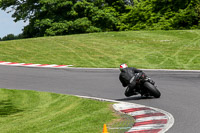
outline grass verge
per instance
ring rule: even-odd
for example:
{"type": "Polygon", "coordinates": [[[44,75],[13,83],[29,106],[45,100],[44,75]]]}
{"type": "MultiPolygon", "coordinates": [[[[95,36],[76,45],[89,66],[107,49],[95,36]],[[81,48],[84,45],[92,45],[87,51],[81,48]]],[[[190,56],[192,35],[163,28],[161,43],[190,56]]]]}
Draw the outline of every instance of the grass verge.
{"type": "Polygon", "coordinates": [[[61,132],[70,133],[98,133],[102,132],[103,126],[104,123],[108,123],[118,118],[110,108],[111,103],[79,98],[73,96],[51,93],[44,92],[30,91],[12,90],[4,89],[0,89],[0,125],[1,133],[46,133],[44,132],[53,133],[63,133],[61,132]]]}
{"type": "Polygon", "coordinates": [[[0,58],[1,61],[6,61],[24,63],[54,64],[63,65],[61,64],[69,65],[73,65],[76,67],[95,67],[114,68],[118,67],[122,63],[126,63],[130,66],[133,66],[139,68],[168,69],[200,69],[199,65],[200,63],[200,30],[172,30],[168,31],[137,31],[115,32],[94,33],[90,34],[71,35],[65,36],[47,37],[10,41],[0,42],[0,51],[1,49],[0,58]]]}

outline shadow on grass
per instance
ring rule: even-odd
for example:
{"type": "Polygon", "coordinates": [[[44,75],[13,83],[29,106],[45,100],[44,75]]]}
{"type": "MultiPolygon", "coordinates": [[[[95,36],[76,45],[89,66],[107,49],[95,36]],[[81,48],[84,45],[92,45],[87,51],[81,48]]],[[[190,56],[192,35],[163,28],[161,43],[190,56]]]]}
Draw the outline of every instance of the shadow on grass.
{"type": "Polygon", "coordinates": [[[14,114],[18,113],[24,111],[20,109],[19,109],[13,105],[11,101],[9,100],[2,100],[4,101],[0,101],[0,117],[4,117],[14,114]]]}

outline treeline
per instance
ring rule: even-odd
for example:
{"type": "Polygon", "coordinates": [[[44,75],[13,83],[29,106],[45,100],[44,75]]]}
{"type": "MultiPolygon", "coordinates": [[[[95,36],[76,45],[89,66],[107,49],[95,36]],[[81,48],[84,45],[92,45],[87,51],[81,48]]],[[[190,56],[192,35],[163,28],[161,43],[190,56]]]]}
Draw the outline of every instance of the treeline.
{"type": "Polygon", "coordinates": [[[0,38],[0,41],[12,40],[23,39],[24,38],[22,34],[17,35],[11,34],[9,34],[7,35],[2,38],[0,38]]]}
{"type": "Polygon", "coordinates": [[[114,31],[137,30],[160,30],[193,29],[200,29],[200,0],[28,0],[24,1],[20,0],[1,0],[0,4],[0,8],[4,10],[11,6],[15,11],[12,16],[17,21],[22,20],[30,22],[26,27],[24,27],[22,35],[25,38],[45,36],[66,35],[69,34],[86,33],[108,31],[114,31]]]}

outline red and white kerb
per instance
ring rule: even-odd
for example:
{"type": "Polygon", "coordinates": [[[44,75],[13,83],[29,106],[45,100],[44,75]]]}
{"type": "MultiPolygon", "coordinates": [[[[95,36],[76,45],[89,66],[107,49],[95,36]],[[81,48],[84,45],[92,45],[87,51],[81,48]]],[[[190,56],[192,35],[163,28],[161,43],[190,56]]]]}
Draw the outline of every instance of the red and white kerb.
{"type": "Polygon", "coordinates": [[[33,67],[41,67],[56,68],[65,68],[71,66],[73,65],[63,65],[49,64],[36,64],[28,63],[24,63],[10,62],[0,61],[0,65],[16,66],[33,67]]]}

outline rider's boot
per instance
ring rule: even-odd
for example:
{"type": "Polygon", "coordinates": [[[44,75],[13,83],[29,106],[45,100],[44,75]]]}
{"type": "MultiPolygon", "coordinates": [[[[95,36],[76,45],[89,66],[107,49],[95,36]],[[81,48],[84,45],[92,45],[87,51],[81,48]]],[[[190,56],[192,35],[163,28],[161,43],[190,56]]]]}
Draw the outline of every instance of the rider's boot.
{"type": "Polygon", "coordinates": [[[128,88],[126,89],[124,94],[125,94],[126,97],[129,97],[133,95],[137,95],[138,94],[133,87],[133,89],[129,88],[131,87],[126,87],[128,88]]]}

